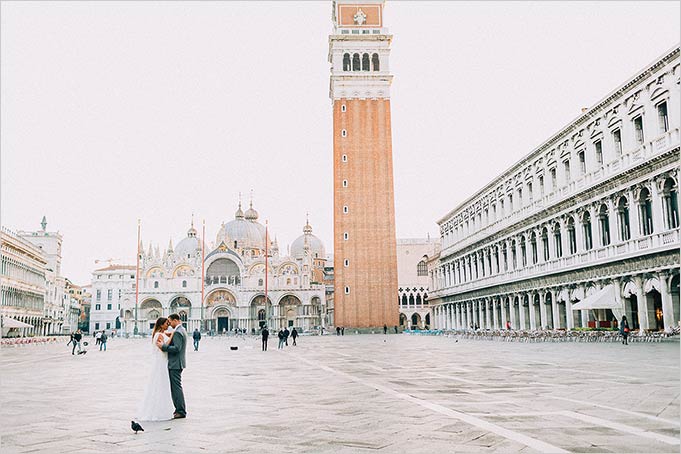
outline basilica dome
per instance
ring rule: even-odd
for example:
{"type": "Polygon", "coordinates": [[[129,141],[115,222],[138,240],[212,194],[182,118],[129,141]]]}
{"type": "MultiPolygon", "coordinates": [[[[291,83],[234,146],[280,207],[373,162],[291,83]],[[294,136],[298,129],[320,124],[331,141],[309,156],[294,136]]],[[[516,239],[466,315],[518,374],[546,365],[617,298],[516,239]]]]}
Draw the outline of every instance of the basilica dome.
{"type": "Polygon", "coordinates": [[[312,228],[308,221],[303,229],[303,235],[299,236],[291,245],[290,252],[291,257],[299,259],[304,257],[305,242],[309,245],[311,257],[316,258],[325,258],[325,249],[323,243],[319,238],[312,234],[312,228]]]}
{"type": "Polygon", "coordinates": [[[236,241],[236,247],[243,248],[264,249],[265,241],[265,227],[256,221],[258,215],[252,207],[246,213],[251,215],[247,219],[241,208],[241,202],[239,206],[235,214],[235,219],[221,226],[216,239],[216,246],[223,242],[229,247],[234,249],[236,241]]]}
{"type": "Polygon", "coordinates": [[[191,226],[187,233],[187,237],[180,241],[174,250],[175,256],[185,258],[193,257],[200,252],[201,248],[200,240],[196,237],[196,229],[193,227],[193,221],[191,226]]]}

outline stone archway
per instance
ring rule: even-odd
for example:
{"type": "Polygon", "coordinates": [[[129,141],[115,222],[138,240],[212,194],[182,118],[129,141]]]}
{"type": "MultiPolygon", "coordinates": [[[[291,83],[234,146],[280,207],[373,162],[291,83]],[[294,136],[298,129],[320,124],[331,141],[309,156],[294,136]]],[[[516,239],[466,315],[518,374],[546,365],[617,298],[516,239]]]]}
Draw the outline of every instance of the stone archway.
{"type": "Polygon", "coordinates": [[[283,327],[289,328],[301,326],[300,320],[302,303],[300,299],[296,296],[289,293],[281,298],[278,303],[280,316],[282,319],[283,327]]]}
{"type": "Polygon", "coordinates": [[[151,332],[157,319],[162,316],[163,312],[162,304],[156,298],[151,298],[144,301],[140,304],[138,320],[142,322],[141,325],[143,332],[151,332]]]}
{"type": "Polygon", "coordinates": [[[229,332],[233,329],[234,322],[232,317],[232,313],[229,307],[222,305],[214,308],[211,314],[211,328],[215,333],[220,334],[225,334],[229,332]]]}
{"type": "Polygon", "coordinates": [[[422,328],[421,323],[421,317],[419,313],[413,313],[411,317],[411,327],[412,329],[417,328],[422,328]]]}
{"type": "Polygon", "coordinates": [[[271,299],[268,297],[266,302],[264,294],[260,294],[255,296],[251,301],[249,307],[249,321],[251,332],[259,331],[261,329],[266,325],[271,330],[275,328],[275,323],[273,319],[274,315],[271,299]],[[262,318],[263,310],[264,312],[264,318],[262,318]]]}

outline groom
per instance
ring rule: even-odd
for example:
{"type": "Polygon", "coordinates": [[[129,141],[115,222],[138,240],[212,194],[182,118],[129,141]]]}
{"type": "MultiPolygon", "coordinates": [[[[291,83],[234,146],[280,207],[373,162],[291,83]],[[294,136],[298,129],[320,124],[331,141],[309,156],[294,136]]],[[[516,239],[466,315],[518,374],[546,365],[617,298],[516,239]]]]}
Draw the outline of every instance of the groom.
{"type": "Polygon", "coordinates": [[[162,350],[168,353],[168,365],[172,398],[175,409],[172,419],[178,419],[186,417],[185,401],[181,381],[181,375],[183,370],[186,366],[185,354],[187,339],[187,334],[181,322],[179,315],[175,314],[168,315],[169,322],[175,331],[170,342],[162,346],[162,350]]]}

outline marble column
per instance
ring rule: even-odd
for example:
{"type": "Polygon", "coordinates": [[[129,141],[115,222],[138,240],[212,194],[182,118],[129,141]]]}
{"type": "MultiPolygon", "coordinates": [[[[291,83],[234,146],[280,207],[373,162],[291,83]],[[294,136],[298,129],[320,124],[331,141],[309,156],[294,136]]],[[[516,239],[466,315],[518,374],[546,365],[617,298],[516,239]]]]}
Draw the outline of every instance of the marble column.
{"type": "Polygon", "coordinates": [[[530,329],[532,330],[536,330],[537,328],[537,322],[536,318],[535,309],[534,295],[530,294],[528,298],[529,306],[529,315],[530,329]]]}
{"type": "Polygon", "coordinates": [[[497,315],[496,298],[492,298],[491,301],[491,309],[492,323],[491,328],[495,329],[499,329],[498,324],[497,315]]]}
{"type": "Polygon", "coordinates": [[[672,297],[668,284],[668,280],[669,274],[666,272],[657,273],[660,284],[664,326],[665,331],[671,331],[674,326],[674,317],[672,297]]]}
{"type": "Polygon", "coordinates": [[[645,295],[643,291],[643,281],[641,276],[635,276],[633,280],[636,286],[636,295],[638,308],[639,326],[640,333],[649,328],[648,311],[648,306],[647,301],[645,295]]]}
{"type": "Polygon", "coordinates": [[[551,324],[547,321],[547,314],[545,300],[545,293],[546,292],[542,291],[538,293],[539,297],[540,321],[539,326],[542,330],[551,324]]]}

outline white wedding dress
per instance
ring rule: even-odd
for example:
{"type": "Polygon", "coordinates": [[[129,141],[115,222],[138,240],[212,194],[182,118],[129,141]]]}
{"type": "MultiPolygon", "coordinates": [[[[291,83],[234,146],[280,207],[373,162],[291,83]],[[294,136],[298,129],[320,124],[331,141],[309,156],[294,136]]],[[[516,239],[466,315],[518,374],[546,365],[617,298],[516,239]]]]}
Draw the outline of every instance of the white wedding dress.
{"type": "Polygon", "coordinates": [[[163,343],[167,342],[168,338],[164,333],[158,333],[154,335],[151,346],[150,370],[150,374],[143,398],[138,409],[137,416],[139,420],[146,421],[159,421],[172,419],[174,410],[171,394],[168,367],[167,353],[160,350],[156,345],[157,340],[159,336],[163,336],[163,343]]]}

